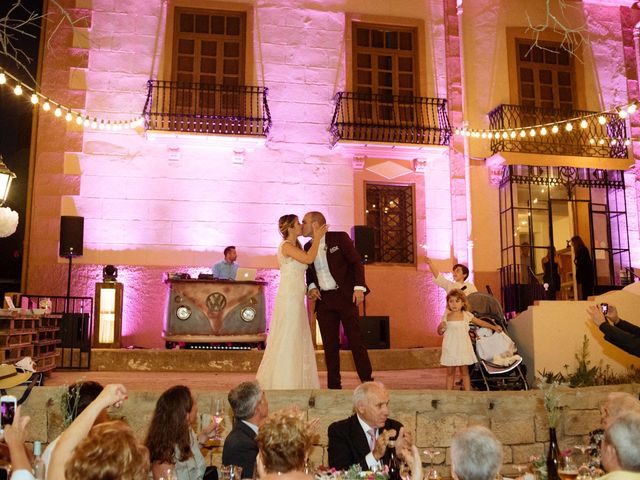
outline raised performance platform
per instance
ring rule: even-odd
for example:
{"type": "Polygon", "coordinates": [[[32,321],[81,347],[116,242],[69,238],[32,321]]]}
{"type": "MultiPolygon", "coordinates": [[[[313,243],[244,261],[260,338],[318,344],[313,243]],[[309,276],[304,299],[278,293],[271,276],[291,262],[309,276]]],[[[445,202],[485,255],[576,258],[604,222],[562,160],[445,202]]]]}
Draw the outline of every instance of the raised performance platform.
{"type": "MultiPolygon", "coordinates": [[[[189,372],[230,373],[256,373],[264,352],[262,350],[226,350],[152,349],[92,349],[91,371],[189,372]]],[[[374,371],[413,370],[440,368],[440,348],[418,348],[410,349],[368,350],[374,371]]],[[[355,371],[350,351],[341,351],[341,371],[355,371]]],[[[319,371],[325,371],[324,353],[316,350],[316,358],[319,371]]]]}

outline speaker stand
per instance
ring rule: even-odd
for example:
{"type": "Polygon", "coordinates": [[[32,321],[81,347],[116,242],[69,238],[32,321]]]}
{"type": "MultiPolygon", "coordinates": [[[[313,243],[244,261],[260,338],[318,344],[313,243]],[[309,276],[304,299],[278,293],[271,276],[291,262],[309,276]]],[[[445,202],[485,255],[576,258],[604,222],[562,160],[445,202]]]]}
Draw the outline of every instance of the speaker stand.
{"type": "Polygon", "coordinates": [[[64,312],[69,314],[70,292],[71,284],[72,262],[73,255],[69,255],[68,257],[69,261],[68,268],[68,275],[67,290],[65,302],[65,308],[64,312]]]}

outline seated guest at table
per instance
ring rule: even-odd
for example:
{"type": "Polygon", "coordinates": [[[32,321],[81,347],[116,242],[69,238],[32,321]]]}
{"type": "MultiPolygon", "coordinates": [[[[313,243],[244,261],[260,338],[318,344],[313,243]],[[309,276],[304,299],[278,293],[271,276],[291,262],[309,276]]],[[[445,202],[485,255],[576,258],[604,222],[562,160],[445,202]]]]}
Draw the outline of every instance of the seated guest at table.
{"type": "Polygon", "coordinates": [[[640,357],[640,327],[619,318],[617,310],[614,305],[607,305],[607,314],[603,313],[601,306],[606,304],[588,307],[587,312],[596,326],[604,333],[604,339],[610,343],[630,354],[640,357]]]}
{"type": "Polygon", "coordinates": [[[280,411],[269,416],[260,428],[257,438],[259,449],[257,464],[258,473],[261,480],[273,478],[279,480],[312,479],[313,476],[305,472],[308,458],[317,436],[308,422],[302,418],[300,412],[280,411]]]}
{"type": "Polygon", "coordinates": [[[256,441],[256,436],[260,427],[268,415],[268,402],[257,381],[243,382],[230,391],[228,395],[228,400],[234,415],[234,424],[233,428],[226,438],[224,443],[222,455],[222,464],[242,466],[242,478],[252,478],[254,474],[254,468],[258,451],[258,445],[256,441]]]}
{"type": "Polygon", "coordinates": [[[455,264],[452,271],[453,281],[450,280],[444,277],[433,263],[432,259],[427,256],[426,261],[434,277],[435,284],[444,289],[447,293],[454,289],[458,289],[462,291],[466,294],[477,292],[477,288],[471,282],[467,282],[467,279],[470,273],[468,267],[462,264],[455,264]]]}
{"type": "Polygon", "coordinates": [[[605,428],[619,417],[630,412],[635,412],[640,414],[640,401],[637,396],[626,392],[610,392],[606,401],[600,408],[601,416],[601,423],[603,428],[605,428]]]}
{"type": "Polygon", "coordinates": [[[502,446],[493,433],[485,427],[479,426],[474,426],[457,431],[452,439],[451,448],[451,469],[452,477],[457,480],[494,480],[502,464],[502,446]]]}
{"type": "Polygon", "coordinates": [[[349,418],[332,423],[328,429],[328,452],[329,466],[341,470],[347,469],[354,464],[360,464],[363,470],[375,469],[385,463],[387,451],[387,441],[396,439],[396,452],[402,452],[406,442],[412,444],[409,433],[405,433],[404,428],[400,422],[389,418],[389,395],[383,383],[371,381],[360,384],[353,392],[353,408],[355,413],[349,418]]]}
{"type": "Polygon", "coordinates": [[[213,421],[197,435],[192,428],[197,418],[197,403],[188,387],[179,385],[168,389],[159,397],[151,420],[145,443],[149,451],[153,478],[157,480],[164,477],[168,470],[174,469],[177,480],[199,479],[212,477],[216,478],[218,473],[212,472],[205,477],[205,460],[201,453],[200,448],[215,432],[216,425],[213,421]]]}
{"type": "Polygon", "coordinates": [[[601,449],[601,456],[602,464],[607,474],[601,477],[602,480],[614,480],[619,479],[634,480],[640,480],[640,414],[636,412],[629,412],[619,417],[610,424],[605,431],[601,449]]]}
{"type": "Polygon", "coordinates": [[[236,263],[237,257],[236,246],[229,246],[224,249],[224,259],[217,263],[212,268],[212,274],[216,279],[227,280],[235,280],[238,268],[238,264],[236,263]]]}
{"type": "MultiPolygon", "coordinates": [[[[103,390],[103,386],[97,382],[91,381],[85,381],[69,386],[66,396],[64,426],[66,426],[81,414],[88,405],[96,399],[103,390]]],[[[46,448],[42,455],[42,459],[46,468],[48,468],[52,454],[60,437],[58,435],[46,448]]],[[[95,425],[109,421],[106,408],[97,417],[94,424],[95,425]]]]}

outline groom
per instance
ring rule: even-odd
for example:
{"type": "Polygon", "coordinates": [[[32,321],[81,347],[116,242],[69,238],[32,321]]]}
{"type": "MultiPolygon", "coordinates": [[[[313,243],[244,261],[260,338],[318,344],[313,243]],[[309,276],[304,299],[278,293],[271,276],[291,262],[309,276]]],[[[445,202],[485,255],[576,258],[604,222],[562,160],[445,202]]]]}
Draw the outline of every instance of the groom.
{"type": "MultiPolygon", "coordinates": [[[[346,232],[327,232],[322,240],[315,260],[306,271],[309,298],[316,300],[315,309],[322,338],[328,377],[328,389],[341,389],[340,362],[339,354],[340,344],[339,332],[341,323],[346,334],[360,380],[363,382],[372,380],[372,369],[367,350],[363,342],[359,322],[359,305],[363,302],[366,289],[364,271],[360,256],[356,250],[351,239],[346,232]]],[[[302,236],[312,237],[314,224],[319,227],[327,223],[323,214],[319,212],[309,212],[304,217],[302,223],[302,236]]],[[[308,242],[303,249],[309,250],[312,242],[308,242]]]]}

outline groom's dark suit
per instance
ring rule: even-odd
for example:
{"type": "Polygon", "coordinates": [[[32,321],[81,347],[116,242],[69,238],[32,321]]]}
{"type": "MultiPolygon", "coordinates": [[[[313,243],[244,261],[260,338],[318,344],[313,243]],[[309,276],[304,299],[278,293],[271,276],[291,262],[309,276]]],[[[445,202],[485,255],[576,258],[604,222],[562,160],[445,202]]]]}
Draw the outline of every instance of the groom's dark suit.
{"type": "MultiPolygon", "coordinates": [[[[355,414],[346,419],[335,422],[330,425],[328,429],[328,448],[329,466],[339,470],[345,470],[354,464],[360,464],[363,470],[369,470],[366,460],[366,456],[371,452],[371,449],[365,433],[356,415],[355,414]]],[[[396,439],[402,425],[400,422],[392,419],[387,419],[384,426],[381,430],[388,430],[395,429],[396,433],[396,439]]],[[[387,453],[382,458],[382,463],[386,464],[388,460],[387,453]]]]}
{"type": "MultiPolygon", "coordinates": [[[[363,342],[359,321],[359,313],[358,308],[353,302],[354,285],[365,287],[364,268],[361,262],[361,258],[347,232],[327,232],[325,236],[326,248],[325,252],[330,273],[338,286],[335,290],[322,290],[317,277],[315,265],[311,263],[306,273],[308,286],[312,283],[321,291],[322,298],[316,301],[316,313],[322,338],[328,375],[328,389],[341,389],[339,348],[340,344],[339,331],[341,322],[349,342],[357,372],[361,381],[371,380],[372,369],[367,350],[363,342]]],[[[304,248],[308,251],[312,242],[308,242],[304,248]]]]}

